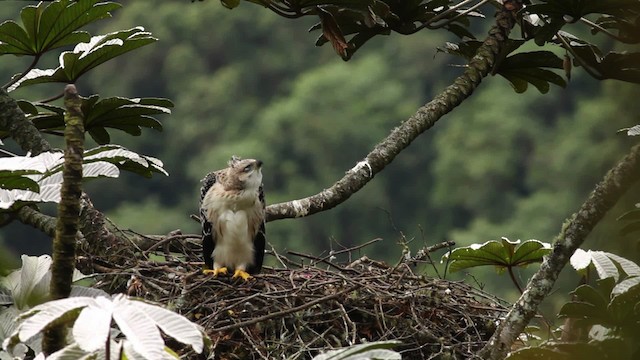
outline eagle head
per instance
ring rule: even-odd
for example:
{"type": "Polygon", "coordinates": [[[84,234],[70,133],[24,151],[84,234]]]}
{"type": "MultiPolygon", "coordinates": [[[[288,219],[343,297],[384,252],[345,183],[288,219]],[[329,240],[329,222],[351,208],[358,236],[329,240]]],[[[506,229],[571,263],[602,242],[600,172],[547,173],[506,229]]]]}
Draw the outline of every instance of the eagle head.
{"type": "Polygon", "coordinates": [[[251,159],[244,159],[230,162],[229,173],[229,178],[235,182],[235,187],[239,189],[253,191],[253,190],[257,191],[262,183],[262,177],[261,168],[263,163],[261,160],[251,159]]]}

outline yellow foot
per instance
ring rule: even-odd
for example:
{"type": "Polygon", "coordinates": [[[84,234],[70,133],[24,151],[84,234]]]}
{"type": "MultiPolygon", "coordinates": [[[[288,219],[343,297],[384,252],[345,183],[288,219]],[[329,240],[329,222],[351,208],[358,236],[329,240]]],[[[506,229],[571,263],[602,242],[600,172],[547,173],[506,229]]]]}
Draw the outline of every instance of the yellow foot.
{"type": "Polygon", "coordinates": [[[203,274],[207,275],[209,274],[213,274],[214,278],[215,277],[219,275],[225,275],[229,272],[228,271],[226,267],[221,267],[223,268],[217,268],[212,270],[210,269],[205,269],[203,270],[203,274]]]}
{"type": "Polygon", "coordinates": [[[236,278],[240,277],[244,280],[246,281],[253,278],[251,275],[244,271],[239,269],[235,271],[233,276],[232,277],[232,278],[236,278]]]}

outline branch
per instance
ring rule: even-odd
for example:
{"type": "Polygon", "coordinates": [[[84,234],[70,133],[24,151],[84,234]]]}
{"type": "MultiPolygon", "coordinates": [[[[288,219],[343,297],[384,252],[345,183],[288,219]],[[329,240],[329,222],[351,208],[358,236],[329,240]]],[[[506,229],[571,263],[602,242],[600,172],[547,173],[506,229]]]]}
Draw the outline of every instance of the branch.
{"type": "Polygon", "coordinates": [[[554,246],[552,251],[545,259],[540,268],[531,279],[520,298],[514,305],[499,326],[483,350],[479,354],[482,358],[495,359],[500,359],[504,358],[519,335],[534,316],[539,305],[551,290],[560,273],[574,252],[584,241],[586,237],[631,185],[640,179],[640,145],[637,145],[613,168],[608,172],[604,178],[595,188],[578,212],[565,222],[561,231],[554,241],[554,246]]]}
{"type": "MultiPolygon", "coordinates": [[[[56,228],[56,234],[53,244],[53,256],[51,280],[50,286],[52,299],[59,299],[68,297],[71,290],[72,277],[75,265],[76,237],[81,207],[80,200],[82,193],[84,137],[83,115],[81,109],[81,99],[74,85],[69,84],[65,88],[64,104],[66,109],[65,116],[65,141],[66,145],[64,157],[63,172],[63,181],[61,189],[61,200],[58,206],[58,218],[56,228]]],[[[46,328],[43,340],[43,351],[47,354],[51,354],[64,346],[65,333],[64,324],[46,328]]]]}
{"type": "Polygon", "coordinates": [[[347,171],[346,175],[330,187],[315,195],[301,199],[267,206],[267,221],[289,218],[302,217],[330,209],[345,201],[352,195],[361,189],[378,173],[394,160],[396,156],[421,134],[430,128],[443,116],[451,111],[469,97],[484,77],[490,73],[495,63],[496,58],[502,49],[515,22],[515,13],[522,7],[521,0],[505,0],[502,8],[497,14],[496,23],[490,30],[487,38],[469,63],[463,74],[431,101],[422,107],[410,118],[399,125],[368,154],[365,159],[356,164],[353,168],[347,171]]]}
{"type": "Polygon", "coordinates": [[[31,121],[27,119],[23,111],[18,107],[17,103],[4,89],[0,88],[0,128],[9,132],[9,134],[25,152],[30,152],[33,156],[51,150],[50,144],[43,138],[41,134],[31,121]]]}

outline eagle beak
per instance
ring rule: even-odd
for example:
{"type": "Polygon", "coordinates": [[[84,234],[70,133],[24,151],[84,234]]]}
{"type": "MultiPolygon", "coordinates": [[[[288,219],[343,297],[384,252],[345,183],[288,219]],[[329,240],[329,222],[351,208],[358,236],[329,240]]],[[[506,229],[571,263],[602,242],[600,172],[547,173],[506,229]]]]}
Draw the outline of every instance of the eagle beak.
{"type": "Polygon", "coordinates": [[[256,160],[256,164],[257,168],[261,168],[263,164],[263,161],[260,160],[256,160]]]}

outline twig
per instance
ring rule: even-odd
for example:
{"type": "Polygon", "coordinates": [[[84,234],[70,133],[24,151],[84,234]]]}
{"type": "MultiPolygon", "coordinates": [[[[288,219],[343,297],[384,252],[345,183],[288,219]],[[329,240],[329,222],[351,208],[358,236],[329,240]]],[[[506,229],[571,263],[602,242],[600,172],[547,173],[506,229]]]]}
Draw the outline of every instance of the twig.
{"type": "Polygon", "coordinates": [[[356,285],[338,293],[319,298],[303,305],[280,311],[268,314],[260,317],[237,323],[214,329],[214,331],[222,332],[248,326],[271,319],[281,317],[293,313],[298,312],[311,307],[319,303],[325,302],[332,299],[337,298],[341,296],[349,293],[359,288],[361,285],[356,285]]]}

